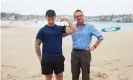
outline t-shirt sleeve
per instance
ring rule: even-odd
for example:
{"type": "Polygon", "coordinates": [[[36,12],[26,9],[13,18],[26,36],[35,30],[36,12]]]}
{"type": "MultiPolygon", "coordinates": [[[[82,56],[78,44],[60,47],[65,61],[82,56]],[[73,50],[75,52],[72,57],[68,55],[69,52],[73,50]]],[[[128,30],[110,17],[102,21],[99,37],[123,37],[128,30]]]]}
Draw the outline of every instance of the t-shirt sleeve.
{"type": "Polygon", "coordinates": [[[40,40],[43,41],[44,37],[44,35],[43,28],[41,28],[38,32],[36,36],[36,40],[40,40]]]}
{"type": "Polygon", "coordinates": [[[96,39],[103,40],[103,36],[92,24],[92,34],[96,37],[98,38],[96,39]]]}
{"type": "Polygon", "coordinates": [[[61,28],[62,32],[62,33],[66,33],[66,26],[61,26],[62,30],[61,28]]]}

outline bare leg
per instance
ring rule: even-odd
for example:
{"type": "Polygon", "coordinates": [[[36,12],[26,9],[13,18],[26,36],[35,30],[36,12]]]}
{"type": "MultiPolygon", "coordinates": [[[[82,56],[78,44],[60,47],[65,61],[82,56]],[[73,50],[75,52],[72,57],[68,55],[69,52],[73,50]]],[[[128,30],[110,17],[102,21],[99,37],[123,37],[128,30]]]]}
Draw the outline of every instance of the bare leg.
{"type": "Polygon", "coordinates": [[[56,76],[56,80],[63,80],[63,73],[60,73],[55,75],[56,76]]]}
{"type": "Polygon", "coordinates": [[[51,75],[45,75],[45,80],[52,80],[52,78],[53,74],[49,74],[51,75]]]}

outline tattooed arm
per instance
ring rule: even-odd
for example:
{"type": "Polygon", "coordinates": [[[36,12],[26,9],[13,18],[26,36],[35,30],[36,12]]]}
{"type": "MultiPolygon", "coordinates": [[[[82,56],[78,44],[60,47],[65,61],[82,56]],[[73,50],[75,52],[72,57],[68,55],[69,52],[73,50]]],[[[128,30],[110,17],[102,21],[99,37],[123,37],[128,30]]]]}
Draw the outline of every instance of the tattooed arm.
{"type": "Polygon", "coordinates": [[[36,40],[35,47],[36,53],[41,63],[42,60],[41,49],[40,50],[41,40],[37,39],[39,40],[36,40]]]}

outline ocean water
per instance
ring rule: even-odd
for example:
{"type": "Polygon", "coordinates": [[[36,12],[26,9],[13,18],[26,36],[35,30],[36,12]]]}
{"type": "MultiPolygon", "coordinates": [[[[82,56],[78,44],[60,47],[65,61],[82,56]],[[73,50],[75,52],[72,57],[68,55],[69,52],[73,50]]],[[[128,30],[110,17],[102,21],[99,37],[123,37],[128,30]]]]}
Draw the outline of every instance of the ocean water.
{"type": "MultiPolygon", "coordinates": [[[[48,23],[45,21],[39,21],[36,23],[33,21],[17,21],[10,23],[10,21],[2,21],[1,24],[14,26],[21,27],[38,27],[38,28],[42,27],[48,23]]],[[[87,22],[94,25],[97,29],[106,28],[113,27],[114,25],[118,26],[122,28],[133,28],[133,23],[123,23],[109,22],[87,22]]],[[[54,22],[58,25],[67,25],[67,22],[54,22]]],[[[76,24],[76,22],[72,22],[75,24],[76,24]]]]}
{"type": "Polygon", "coordinates": [[[97,28],[107,28],[115,26],[114,25],[118,26],[122,28],[133,28],[133,23],[121,23],[109,22],[90,22],[88,23],[92,24],[97,28]]]}
{"type": "MultiPolygon", "coordinates": [[[[118,26],[122,28],[133,28],[133,23],[123,23],[109,22],[89,22],[87,23],[93,24],[96,28],[100,29],[103,28],[107,28],[115,26],[118,26]]],[[[61,25],[68,24],[66,22],[62,23],[64,22],[55,22],[59,25],[61,25]]],[[[75,24],[76,24],[76,22],[72,22],[75,24]]]]}

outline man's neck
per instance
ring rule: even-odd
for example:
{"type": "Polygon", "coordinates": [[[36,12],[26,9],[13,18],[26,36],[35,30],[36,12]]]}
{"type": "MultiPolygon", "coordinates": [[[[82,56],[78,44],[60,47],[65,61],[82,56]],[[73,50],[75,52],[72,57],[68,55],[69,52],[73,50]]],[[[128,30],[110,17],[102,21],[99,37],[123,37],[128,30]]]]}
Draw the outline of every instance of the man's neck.
{"type": "Polygon", "coordinates": [[[78,23],[76,24],[80,27],[82,27],[82,26],[84,22],[80,23],[78,23]]]}
{"type": "Polygon", "coordinates": [[[52,23],[54,24],[49,24],[48,22],[48,26],[50,27],[52,27],[56,24],[52,23]]]}

